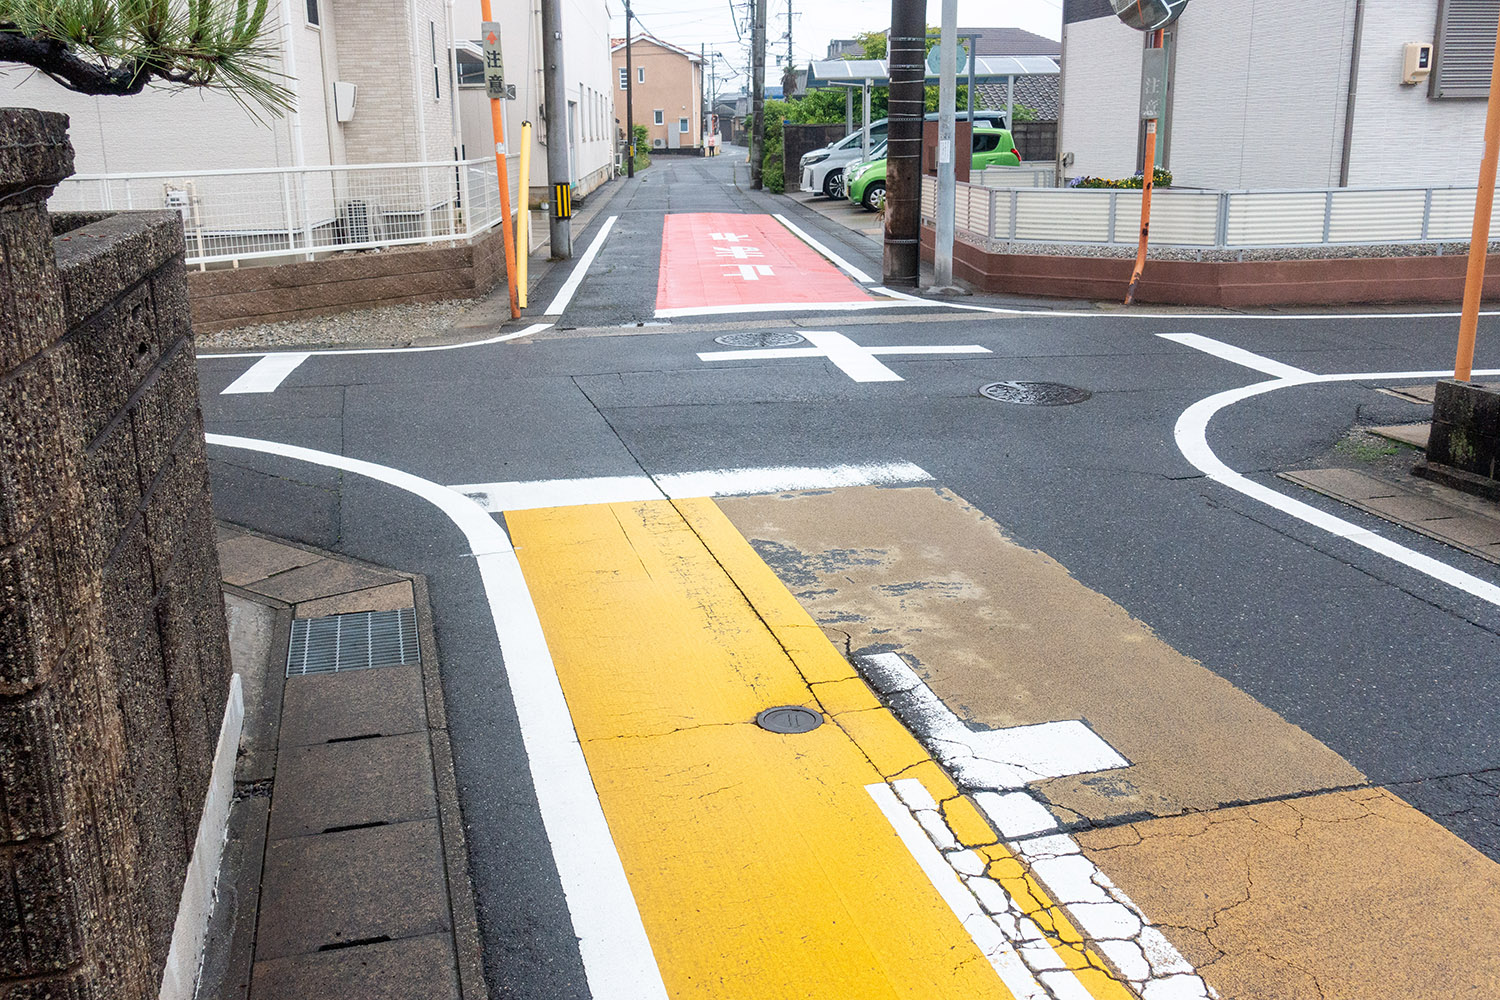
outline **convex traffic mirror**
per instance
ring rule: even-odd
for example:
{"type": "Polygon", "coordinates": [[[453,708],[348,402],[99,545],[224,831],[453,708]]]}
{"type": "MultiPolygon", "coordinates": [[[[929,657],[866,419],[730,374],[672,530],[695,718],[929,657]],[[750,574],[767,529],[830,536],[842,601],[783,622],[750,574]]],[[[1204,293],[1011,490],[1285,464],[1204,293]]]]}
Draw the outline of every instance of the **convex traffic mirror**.
{"type": "Polygon", "coordinates": [[[1170,24],[1177,19],[1186,5],[1187,0],[1111,0],[1112,7],[1117,16],[1130,27],[1143,31],[1154,31],[1170,24]]]}

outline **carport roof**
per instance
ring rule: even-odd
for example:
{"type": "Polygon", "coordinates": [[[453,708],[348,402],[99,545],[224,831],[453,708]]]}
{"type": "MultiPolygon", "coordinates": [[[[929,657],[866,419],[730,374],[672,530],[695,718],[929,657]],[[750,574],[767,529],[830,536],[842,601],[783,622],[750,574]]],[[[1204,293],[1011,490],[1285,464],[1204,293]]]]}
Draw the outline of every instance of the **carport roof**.
{"type": "MultiPolygon", "coordinates": [[[[889,85],[888,60],[819,60],[811,63],[807,81],[808,88],[820,86],[860,86],[867,78],[876,86],[889,85]]],[[[1047,56],[981,56],[975,59],[975,83],[999,82],[1013,76],[1040,75],[1055,75],[1059,73],[1058,62],[1047,56]]],[[[929,68],[926,79],[935,83],[939,76],[929,68]]],[[[958,73],[960,82],[968,82],[968,72],[964,70],[958,73]]]]}

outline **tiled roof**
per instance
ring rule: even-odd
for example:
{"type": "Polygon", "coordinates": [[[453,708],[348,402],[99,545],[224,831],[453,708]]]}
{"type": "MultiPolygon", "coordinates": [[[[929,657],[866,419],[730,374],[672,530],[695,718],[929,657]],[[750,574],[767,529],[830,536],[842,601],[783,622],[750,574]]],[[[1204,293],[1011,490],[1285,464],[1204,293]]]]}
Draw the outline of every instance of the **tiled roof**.
{"type": "MultiPolygon", "coordinates": [[[[1059,114],[1059,77],[1055,75],[1029,75],[1015,77],[1015,103],[1035,111],[1039,121],[1057,121],[1059,114]]],[[[1004,110],[1007,105],[1007,85],[1002,83],[976,85],[978,107],[985,110],[1004,110]]]]}
{"type": "Polygon", "coordinates": [[[1061,43],[1022,29],[1011,27],[959,27],[957,35],[977,34],[977,55],[1007,56],[1040,55],[1056,58],[1061,54],[1061,43]]]}

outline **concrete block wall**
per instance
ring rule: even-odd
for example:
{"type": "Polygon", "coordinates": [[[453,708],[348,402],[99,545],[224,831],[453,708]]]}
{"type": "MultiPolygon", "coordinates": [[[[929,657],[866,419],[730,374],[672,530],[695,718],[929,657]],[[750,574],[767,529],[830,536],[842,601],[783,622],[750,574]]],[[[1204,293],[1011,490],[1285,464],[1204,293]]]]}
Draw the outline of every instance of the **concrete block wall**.
{"type": "Polygon", "coordinates": [[[44,206],[51,187],[73,170],[64,115],[4,108],[0,113],[0,530],[0,880],[13,889],[0,895],[0,1000],[144,1000],[158,996],[228,693],[229,657],[212,526],[179,220],[172,212],[51,219],[44,206]]]}

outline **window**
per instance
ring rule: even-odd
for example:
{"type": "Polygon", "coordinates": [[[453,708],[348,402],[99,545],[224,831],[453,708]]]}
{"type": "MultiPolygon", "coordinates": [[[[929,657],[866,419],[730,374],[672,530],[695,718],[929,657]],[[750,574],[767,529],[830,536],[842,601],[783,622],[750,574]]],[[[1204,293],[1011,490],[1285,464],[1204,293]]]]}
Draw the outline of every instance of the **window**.
{"type": "Polygon", "coordinates": [[[994,151],[998,146],[1000,137],[996,134],[975,132],[972,137],[973,141],[972,152],[981,153],[994,151]]]}
{"type": "Polygon", "coordinates": [[[316,26],[321,24],[320,19],[319,0],[306,0],[306,23],[311,26],[316,26]]]}
{"type": "Polygon", "coordinates": [[[683,117],[678,119],[678,128],[680,134],[687,134],[689,131],[689,118],[683,117]]]}
{"type": "Polygon", "coordinates": [[[656,109],[654,112],[654,125],[664,125],[664,109],[656,109]]]}
{"type": "Polygon", "coordinates": [[[460,88],[484,87],[483,65],[481,59],[467,51],[458,48],[455,52],[458,60],[458,84],[460,88]]]}
{"type": "Polygon", "coordinates": [[[432,70],[434,85],[434,101],[441,101],[441,74],[436,43],[436,29],[435,22],[429,21],[430,46],[432,70]]]}
{"type": "Polygon", "coordinates": [[[1488,96],[1497,25],[1500,15],[1493,0],[1440,0],[1434,57],[1429,86],[1429,95],[1434,98],[1479,98],[1488,96]]]}
{"type": "Polygon", "coordinates": [[[619,89],[624,90],[628,89],[628,82],[627,69],[621,66],[618,71],[619,81],[619,89]]]}
{"type": "Polygon", "coordinates": [[[637,67],[637,83],[644,83],[645,76],[644,67],[637,67]]]}

